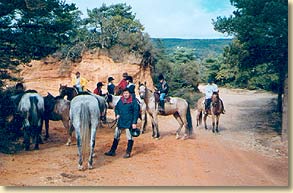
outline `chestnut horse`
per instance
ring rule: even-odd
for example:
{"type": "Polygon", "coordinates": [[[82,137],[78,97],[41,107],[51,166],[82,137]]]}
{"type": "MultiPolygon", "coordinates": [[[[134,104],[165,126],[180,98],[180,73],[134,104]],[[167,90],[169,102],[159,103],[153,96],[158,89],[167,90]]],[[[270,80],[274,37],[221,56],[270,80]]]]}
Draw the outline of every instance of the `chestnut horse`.
{"type": "Polygon", "coordinates": [[[196,116],[197,122],[197,126],[199,126],[201,124],[202,120],[202,116],[204,113],[204,121],[205,129],[209,129],[207,127],[206,121],[209,114],[210,115],[212,119],[212,123],[213,129],[212,127],[212,132],[219,132],[219,130],[218,128],[220,116],[223,111],[223,104],[217,92],[214,92],[212,96],[211,108],[206,111],[205,110],[205,97],[200,98],[197,103],[197,112],[196,116]],[[215,127],[216,125],[216,129],[215,127]]]}

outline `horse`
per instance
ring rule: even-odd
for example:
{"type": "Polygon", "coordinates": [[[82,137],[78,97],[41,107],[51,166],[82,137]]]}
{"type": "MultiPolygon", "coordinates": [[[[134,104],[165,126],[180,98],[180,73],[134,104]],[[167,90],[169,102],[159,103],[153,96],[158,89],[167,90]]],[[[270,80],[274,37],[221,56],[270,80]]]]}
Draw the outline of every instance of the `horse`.
{"type": "MultiPolygon", "coordinates": [[[[141,120],[142,132],[143,134],[146,130],[147,118],[146,109],[146,105],[144,101],[140,97],[136,97],[137,100],[140,107],[140,113],[139,117],[141,120]]],[[[114,109],[121,97],[122,96],[116,96],[111,94],[107,94],[105,97],[106,100],[110,109],[114,109]]]]}
{"type": "Polygon", "coordinates": [[[207,110],[207,113],[205,113],[205,106],[204,101],[205,103],[205,97],[200,98],[197,103],[197,112],[196,116],[197,122],[197,126],[199,126],[202,122],[202,115],[204,112],[204,123],[206,131],[208,129],[207,126],[206,122],[208,115],[211,115],[212,121],[212,131],[213,133],[217,132],[218,134],[219,130],[218,128],[220,116],[223,111],[223,104],[217,92],[214,92],[211,99],[212,100],[211,104],[211,108],[207,110]],[[216,122],[215,124],[215,120],[216,118],[216,122]],[[215,127],[216,124],[216,129],[215,127]]]}
{"type": "Polygon", "coordinates": [[[59,93],[60,97],[65,98],[63,97],[67,96],[67,100],[71,101],[73,98],[79,94],[77,89],[74,87],[69,87],[66,85],[64,85],[60,84],[59,91],[59,93]]]}
{"type": "Polygon", "coordinates": [[[88,165],[88,169],[92,169],[94,149],[95,146],[96,132],[99,122],[100,112],[99,103],[97,99],[93,96],[89,95],[78,95],[71,101],[70,108],[70,117],[71,123],[75,130],[76,137],[79,157],[78,164],[78,171],[83,169],[82,162],[83,164],[83,156],[84,158],[88,152],[89,154],[88,165]]]}
{"type": "MultiPolygon", "coordinates": [[[[193,129],[191,116],[190,109],[188,102],[184,99],[177,97],[170,97],[170,102],[165,103],[165,113],[160,115],[168,116],[166,115],[173,115],[179,124],[179,127],[176,132],[176,139],[180,139],[180,132],[183,126],[185,126],[185,135],[184,133],[183,139],[185,139],[192,134],[193,129]]],[[[139,93],[140,97],[145,101],[147,111],[150,115],[152,119],[152,124],[153,132],[152,137],[155,138],[160,138],[160,135],[158,127],[158,116],[160,113],[157,107],[157,102],[156,102],[154,93],[149,89],[147,88],[146,83],[139,83],[139,93]]]]}
{"type": "Polygon", "coordinates": [[[78,93],[77,89],[74,87],[69,87],[66,85],[64,85],[60,84],[59,91],[60,97],[63,98],[66,96],[67,96],[67,100],[71,101],[73,98],[81,94],[84,95],[84,94],[88,95],[92,95],[93,96],[99,101],[99,105],[101,114],[101,119],[103,123],[106,123],[107,105],[107,103],[104,97],[97,95],[89,91],[85,91],[81,93],[78,93]]]}
{"type": "Polygon", "coordinates": [[[44,104],[44,100],[42,96],[37,93],[33,92],[35,93],[26,92],[21,98],[17,109],[18,112],[23,119],[22,125],[24,133],[24,141],[25,149],[27,152],[30,148],[30,138],[32,137],[33,141],[35,144],[34,149],[37,150],[39,149],[40,138],[42,127],[43,122],[44,104]]]}
{"type": "Polygon", "coordinates": [[[70,122],[69,118],[70,102],[70,101],[64,99],[59,96],[55,97],[49,93],[48,94],[44,99],[45,110],[44,114],[45,128],[46,132],[45,139],[49,139],[49,131],[48,133],[49,127],[49,120],[55,121],[59,121],[61,120],[69,136],[66,145],[70,146],[72,135],[73,129],[69,127],[70,122]]]}

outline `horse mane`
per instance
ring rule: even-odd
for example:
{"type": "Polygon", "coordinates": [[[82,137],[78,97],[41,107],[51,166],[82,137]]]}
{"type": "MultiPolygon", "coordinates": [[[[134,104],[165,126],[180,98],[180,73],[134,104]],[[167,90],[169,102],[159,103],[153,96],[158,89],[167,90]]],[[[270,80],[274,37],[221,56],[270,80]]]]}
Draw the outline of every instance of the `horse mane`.
{"type": "Polygon", "coordinates": [[[27,90],[26,89],[25,93],[39,93],[35,90],[31,89],[27,90]]]}
{"type": "Polygon", "coordinates": [[[55,97],[55,101],[56,100],[65,99],[59,95],[55,97]]]}

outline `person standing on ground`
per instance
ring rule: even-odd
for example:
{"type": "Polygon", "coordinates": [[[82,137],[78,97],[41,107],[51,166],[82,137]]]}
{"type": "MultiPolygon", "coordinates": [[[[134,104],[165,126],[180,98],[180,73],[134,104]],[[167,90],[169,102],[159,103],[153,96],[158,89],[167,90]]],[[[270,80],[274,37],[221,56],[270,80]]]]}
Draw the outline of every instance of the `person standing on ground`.
{"type": "Polygon", "coordinates": [[[115,108],[115,114],[116,118],[118,121],[116,129],[115,128],[114,139],[111,148],[108,152],[105,153],[106,156],[114,156],[116,155],[116,151],[120,138],[121,133],[124,129],[126,131],[126,135],[128,142],[126,152],[124,156],[122,157],[127,158],[131,157],[131,153],[133,146],[134,143],[133,138],[131,134],[130,129],[136,129],[137,127],[137,121],[139,113],[139,108],[137,102],[133,99],[131,94],[130,93],[128,88],[126,88],[125,90],[124,88],[122,95],[115,108]]]}

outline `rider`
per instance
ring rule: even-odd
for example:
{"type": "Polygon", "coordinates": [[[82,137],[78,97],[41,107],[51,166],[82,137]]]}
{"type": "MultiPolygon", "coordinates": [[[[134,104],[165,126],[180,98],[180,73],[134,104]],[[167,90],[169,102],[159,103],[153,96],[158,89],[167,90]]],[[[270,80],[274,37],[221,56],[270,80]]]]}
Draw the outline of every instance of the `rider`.
{"type": "Polygon", "coordinates": [[[113,143],[110,150],[104,154],[107,156],[114,156],[116,155],[116,151],[119,141],[122,130],[126,129],[126,136],[128,140],[127,148],[126,153],[123,157],[125,158],[129,158],[131,153],[134,141],[133,140],[130,130],[130,128],[134,129],[137,128],[137,121],[139,113],[139,109],[138,105],[133,99],[131,94],[130,93],[128,88],[126,88],[125,90],[124,88],[122,95],[120,99],[115,107],[115,114],[116,118],[118,121],[115,131],[113,143]]]}
{"type": "Polygon", "coordinates": [[[122,74],[123,78],[119,83],[117,86],[119,89],[120,90],[124,90],[127,86],[128,83],[127,83],[126,79],[128,75],[128,74],[127,72],[123,73],[123,76],[122,74]]]}
{"type": "Polygon", "coordinates": [[[130,94],[131,94],[133,99],[136,99],[135,90],[135,84],[133,82],[133,77],[132,76],[128,76],[127,75],[126,80],[128,84],[127,83],[127,87],[129,90],[130,94]]]}
{"type": "MultiPolygon", "coordinates": [[[[205,114],[209,113],[208,112],[208,109],[210,109],[212,95],[215,93],[219,94],[219,90],[217,85],[213,82],[212,78],[209,78],[208,81],[208,83],[205,88],[205,114]]],[[[222,100],[220,100],[222,104],[223,109],[222,113],[224,114],[225,110],[224,111],[224,106],[222,100]]]]}
{"type": "Polygon", "coordinates": [[[114,95],[115,86],[113,82],[114,78],[113,77],[109,77],[108,79],[108,83],[107,88],[108,93],[114,95]]]}
{"type": "Polygon", "coordinates": [[[74,88],[75,87],[79,93],[87,90],[86,87],[86,86],[88,82],[86,79],[80,76],[80,72],[76,72],[75,76],[76,74],[76,76],[72,78],[72,83],[74,88]]]}
{"type": "Polygon", "coordinates": [[[102,91],[102,86],[104,86],[102,82],[98,82],[97,85],[97,86],[94,91],[94,94],[101,96],[103,96],[102,91]]]}
{"type": "MultiPolygon", "coordinates": [[[[219,91],[218,86],[214,83],[213,79],[211,79],[211,83],[214,88],[214,92],[212,93],[217,93],[219,97],[219,91]]],[[[222,114],[225,114],[225,111],[223,101],[219,98],[220,101],[222,105],[223,111],[222,109],[222,114]]]]}
{"type": "Polygon", "coordinates": [[[166,81],[165,80],[164,76],[161,73],[158,78],[159,79],[158,90],[158,91],[160,95],[159,110],[162,113],[164,113],[164,100],[167,94],[168,94],[169,88],[169,87],[166,81]]]}

